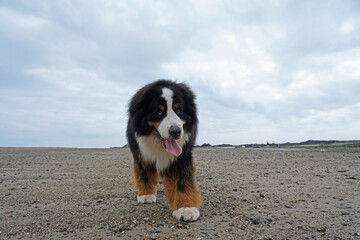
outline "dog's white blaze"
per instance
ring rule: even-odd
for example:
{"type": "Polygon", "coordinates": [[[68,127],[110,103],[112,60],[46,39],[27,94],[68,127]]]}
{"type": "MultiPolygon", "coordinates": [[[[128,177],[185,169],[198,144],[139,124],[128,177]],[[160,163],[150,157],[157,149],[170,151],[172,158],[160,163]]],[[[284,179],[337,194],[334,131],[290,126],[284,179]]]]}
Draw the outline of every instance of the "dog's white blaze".
{"type": "Polygon", "coordinates": [[[181,140],[183,133],[183,126],[185,122],[181,120],[177,114],[173,111],[173,91],[168,88],[163,88],[162,91],[162,97],[166,100],[167,106],[167,111],[166,116],[161,122],[158,130],[160,134],[163,138],[168,139],[170,138],[169,134],[169,130],[171,126],[176,126],[180,128],[181,129],[181,133],[180,138],[181,140]]]}

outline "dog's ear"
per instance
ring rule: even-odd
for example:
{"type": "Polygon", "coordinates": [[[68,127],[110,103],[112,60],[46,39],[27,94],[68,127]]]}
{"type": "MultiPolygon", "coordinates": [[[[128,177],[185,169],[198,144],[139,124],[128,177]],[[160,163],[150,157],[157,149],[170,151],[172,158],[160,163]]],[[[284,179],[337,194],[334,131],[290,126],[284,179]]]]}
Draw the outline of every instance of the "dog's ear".
{"type": "Polygon", "coordinates": [[[144,113],[144,107],[146,106],[144,94],[146,93],[146,89],[142,88],[134,95],[130,101],[129,106],[128,113],[129,117],[128,126],[128,130],[131,129],[135,130],[136,129],[142,133],[144,133],[144,131],[146,131],[143,113],[144,113]]]}
{"type": "Polygon", "coordinates": [[[195,99],[196,97],[192,90],[184,83],[178,83],[178,85],[180,88],[182,92],[182,96],[183,96],[186,103],[188,103],[183,107],[185,108],[184,111],[194,119],[192,120],[196,120],[197,112],[196,104],[195,103],[195,99]]]}
{"type": "Polygon", "coordinates": [[[141,100],[136,98],[135,99],[136,94],[131,100],[129,104],[129,108],[128,110],[129,116],[134,116],[136,112],[140,109],[142,104],[141,105],[141,100]]]}
{"type": "Polygon", "coordinates": [[[140,110],[145,106],[144,103],[146,99],[145,95],[147,91],[147,88],[145,87],[143,87],[136,93],[130,101],[129,105],[129,109],[128,110],[129,116],[133,116],[140,110]]]}
{"type": "Polygon", "coordinates": [[[184,98],[185,103],[186,101],[186,105],[184,105],[184,111],[187,115],[187,119],[184,128],[188,130],[191,134],[190,145],[193,145],[196,140],[197,130],[198,119],[197,116],[197,109],[195,101],[196,96],[195,95],[191,89],[184,83],[179,83],[178,85],[182,91],[182,95],[184,98]]]}
{"type": "Polygon", "coordinates": [[[129,116],[134,116],[137,112],[142,110],[146,110],[145,108],[150,106],[149,103],[157,96],[161,95],[161,88],[163,84],[164,80],[159,80],[157,81],[152,83],[145,86],[138,90],[131,100],[129,104],[129,111],[128,109],[129,116]]]}

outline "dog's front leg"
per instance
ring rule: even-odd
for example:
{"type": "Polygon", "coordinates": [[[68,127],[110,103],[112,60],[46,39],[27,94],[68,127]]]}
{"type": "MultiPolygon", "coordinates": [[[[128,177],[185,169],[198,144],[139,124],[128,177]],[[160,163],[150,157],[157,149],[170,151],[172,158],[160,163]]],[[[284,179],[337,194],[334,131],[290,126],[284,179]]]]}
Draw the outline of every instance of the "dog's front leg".
{"type": "Polygon", "coordinates": [[[188,169],[186,167],[182,170],[179,170],[179,168],[171,168],[163,175],[163,179],[164,191],[166,199],[173,211],[173,216],[178,220],[182,219],[185,221],[194,221],[198,219],[200,215],[199,207],[200,207],[202,201],[201,200],[200,192],[196,181],[192,166],[188,166],[188,169]],[[186,172],[186,169],[191,171],[186,172]]]}
{"type": "Polygon", "coordinates": [[[134,161],[133,165],[133,169],[134,187],[138,190],[138,194],[137,199],[139,203],[152,203],[156,202],[156,188],[159,181],[159,175],[154,168],[155,167],[143,166],[142,162],[136,161],[134,161]]]}

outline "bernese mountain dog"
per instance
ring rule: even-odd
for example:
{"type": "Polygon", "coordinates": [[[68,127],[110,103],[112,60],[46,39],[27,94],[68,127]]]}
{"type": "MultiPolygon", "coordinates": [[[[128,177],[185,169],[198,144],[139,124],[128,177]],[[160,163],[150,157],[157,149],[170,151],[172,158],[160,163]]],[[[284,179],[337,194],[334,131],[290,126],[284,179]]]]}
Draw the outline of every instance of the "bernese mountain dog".
{"type": "Polygon", "coordinates": [[[199,208],[202,202],[198,185],[195,176],[195,170],[193,164],[192,150],[196,137],[198,120],[194,94],[186,84],[167,80],[158,80],[141,88],[133,97],[130,102],[128,112],[129,116],[127,128],[127,138],[133,157],[133,169],[134,185],[138,192],[137,201],[140,203],[152,203],[156,202],[156,189],[160,179],[164,187],[164,192],[167,203],[173,211],[173,216],[177,219],[187,221],[194,221],[198,219],[200,215],[199,208]]]}

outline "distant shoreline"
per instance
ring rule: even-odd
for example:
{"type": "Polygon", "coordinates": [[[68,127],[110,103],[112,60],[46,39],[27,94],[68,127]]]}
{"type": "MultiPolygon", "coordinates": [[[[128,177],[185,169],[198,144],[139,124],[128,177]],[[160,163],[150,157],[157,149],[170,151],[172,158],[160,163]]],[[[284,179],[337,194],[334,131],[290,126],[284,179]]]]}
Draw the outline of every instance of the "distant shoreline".
{"type": "MultiPolygon", "coordinates": [[[[292,143],[288,142],[284,143],[275,143],[259,144],[255,143],[249,144],[241,144],[237,145],[233,144],[218,144],[212,145],[208,143],[194,146],[197,148],[306,148],[339,147],[360,147],[360,140],[307,140],[307,141],[296,143],[292,143]]],[[[65,149],[85,149],[89,150],[94,149],[94,150],[109,149],[121,149],[128,148],[128,144],[123,145],[125,146],[119,147],[54,147],[48,146],[50,147],[38,147],[34,146],[28,147],[20,147],[4,146],[0,146],[0,149],[55,149],[53,150],[60,149],[58,150],[65,149]]]]}
{"type": "Polygon", "coordinates": [[[238,145],[228,144],[221,144],[213,145],[206,143],[205,143],[201,145],[197,145],[196,147],[204,148],[208,147],[221,148],[285,148],[303,148],[326,147],[340,147],[344,146],[349,147],[360,147],[360,140],[347,140],[343,141],[337,140],[307,140],[307,141],[296,143],[289,143],[291,142],[281,143],[253,144],[242,144],[238,145]]]}

